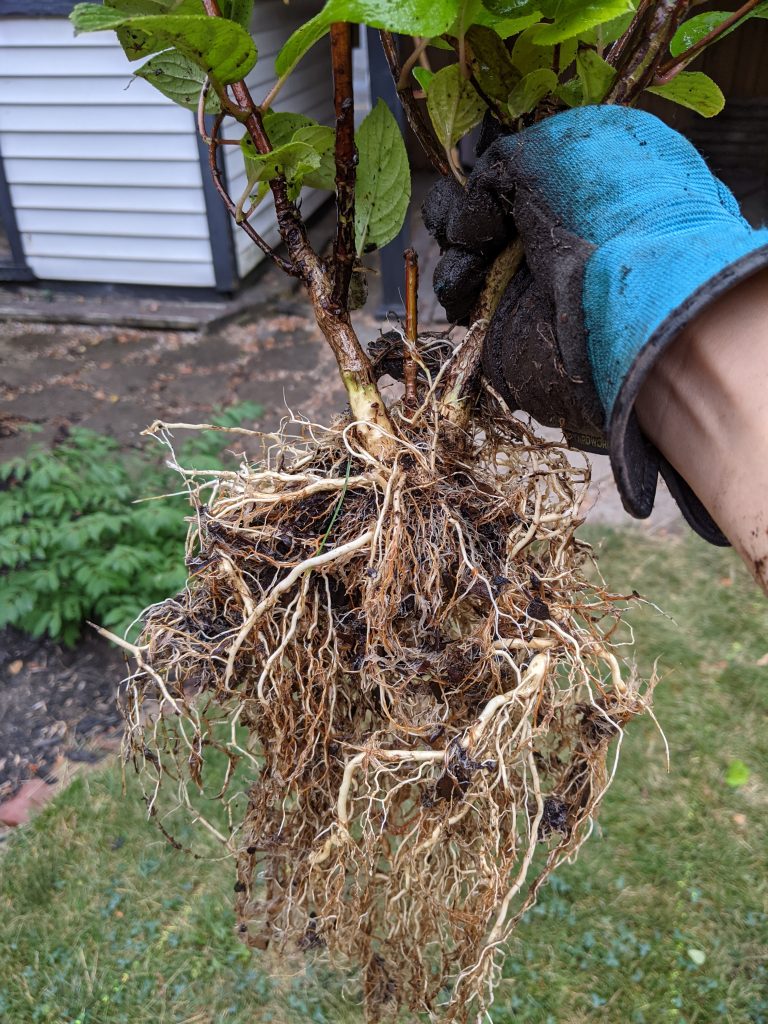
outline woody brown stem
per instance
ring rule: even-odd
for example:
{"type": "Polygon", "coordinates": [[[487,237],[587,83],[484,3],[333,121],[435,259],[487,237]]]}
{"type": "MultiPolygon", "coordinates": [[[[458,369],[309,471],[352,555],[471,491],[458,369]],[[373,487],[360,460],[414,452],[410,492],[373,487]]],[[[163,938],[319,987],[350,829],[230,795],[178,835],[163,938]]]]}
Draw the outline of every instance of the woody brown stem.
{"type": "Polygon", "coordinates": [[[380,36],[385,56],[398,91],[398,95],[409,124],[426,154],[434,169],[444,176],[452,173],[446,157],[429,127],[409,85],[402,88],[399,85],[402,73],[396,42],[392,33],[381,30],[380,36]]]}
{"type": "Polygon", "coordinates": [[[224,114],[219,114],[214,121],[209,142],[209,168],[214,186],[231,216],[236,219],[239,226],[256,245],[283,271],[292,276],[298,276],[295,267],[279,256],[275,252],[245,219],[237,220],[237,212],[236,205],[227,191],[223,183],[221,170],[218,163],[218,148],[221,143],[220,132],[224,114]]]}
{"type": "Polygon", "coordinates": [[[354,106],[351,38],[351,26],[347,23],[332,23],[330,30],[336,128],[335,142],[336,186],[336,230],[333,248],[333,283],[332,304],[340,311],[347,309],[349,287],[356,253],[355,246],[355,188],[357,156],[354,138],[354,106]]]}
{"type": "Polygon", "coordinates": [[[749,14],[763,0],[749,0],[745,4],[691,47],[668,62],[660,66],[657,70],[654,80],[654,85],[663,85],[670,81],[706,48],[710,45],[749,14]]]}
{"type": "Polygon", "coordinates": [[[488,273],[481,295],[472,315],[472,325],[447,371],[441,401],[441,410],[446,419],[461,429],[466,429],[471,413],[479,392],[482,354],[485,338],[490,321],[508,285],[520,267],[524,254],[521,240],[517,239],[497,256],[488,273]]]}
{"type": "MultiPolygon", "coordinates": [[[[279,174],[269,182],[273,197],[279,233],[288,253],[291,272],[301,279],[308,293],[317,324],[332,349],[348,396],[353,418],[359,423],[357,431],[363,444],[371,454],[387,455],[390,443],[377,427],[392,434],[393,427],[379,394],[371,364],[352,326],[346,306],[339,308],[332,299],[333,282],[322,261],[309,242],[304,224],[295,203],[290,200],[285,175],[279,174]]],[[[229,86],[240,111],[237,118],[244,126],[257,152],[261,154],[269,153],[272,148],[264,127],[260,108],[256,105],[243,79],[229,86]]],[[[203,0],[205,11],[211,17],[222,17],[217,0],[203,0]]]]}
{"type": "Polygon", "coordinates": [[[405,388],[404,403],[407,409],[414,410],[417,405],[417,363],[415,357],[418,340],[418,281],[419,277],[417,252],[412,248],[408,248],[404,254],[405,262],[405,292],[406,324],[405,328],[406,342],[403,349],[404,367],[404,382],[405,388]]]}
{"type": "Polygon", "coordinates": [[[604,102],[625,105],[633,104],[645,88],[653,83],[657,69],[668,50],[670,41],[691,5],[692,0],[643,0],[626,32],[616,43],[608,56],[608,60],[617,70],[617,77],[604,102]]]}

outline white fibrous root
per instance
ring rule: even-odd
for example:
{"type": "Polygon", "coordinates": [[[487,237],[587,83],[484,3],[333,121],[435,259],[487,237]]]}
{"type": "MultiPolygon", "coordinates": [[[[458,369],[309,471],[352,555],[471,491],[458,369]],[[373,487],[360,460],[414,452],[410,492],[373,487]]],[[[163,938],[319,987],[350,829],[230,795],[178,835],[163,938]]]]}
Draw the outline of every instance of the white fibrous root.
{"type": "MultiPolygon", "coordinates": [[[[219,798],[230,813],[226,827],[194,812],[237,861],[236,910],[242,938],[254,947],[313,953],[356,968],[371,1021],[405,1010],[433,1021],[479,1021],[491,1003],[507,940],[546,879],[586,838],[610,780],[625,724],[649,707],[654,680],[644,684],[618,655],[617,632],[624,600],[611,595],[592,568],[590,548],[575,536],[590,473],[559,446],[538,439],[488,392],[471,429],[446,421],[427,379],[416,412],[391,410],[395,430],[386,460],[363,448],[348,420],[327,429],[292,420],[277,434],[245,437],[262,448],[235,473],[185,473],[194,507],[187,549],[188,585],[180,595],[148,610],[124,696],[129,752],[140,770],[152,809],[161,784],[170,785],[192,809],[195,789],[219,798]],[[223,753],[228,771],[209,783],[206,764],[213,748],[223,753]]],[[[171,431],[159,422],[151,430],[170,445],[171,431]]]]}

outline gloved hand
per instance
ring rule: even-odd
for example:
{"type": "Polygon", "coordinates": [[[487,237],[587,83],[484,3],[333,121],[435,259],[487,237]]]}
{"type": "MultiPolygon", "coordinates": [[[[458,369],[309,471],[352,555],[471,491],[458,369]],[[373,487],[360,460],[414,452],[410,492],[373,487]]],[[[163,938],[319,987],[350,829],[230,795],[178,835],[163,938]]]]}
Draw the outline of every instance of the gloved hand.
{"type": "Polygon", "coordinates": [[[593,450],[608,446],[614,475],[626,510],[640,519],[650,515],[661,470],[691,526],[712,543],[727,543],[695,495],[642,434],[632,409],[637,395],[655,359],[689,321],[733,285],[768,264],[768,229],[753,230],[741,216],[733,195],[711,172],[690,143],[651,114],[617,106],[591,106],[560,113],[517,134],[498,137],[480,157],[464,189],[448,178],[434,187],[424,203],[424,221],[444,251],[435,273],[435,290],[451,321],[467,322],[493,258],[519,231],[527,259],[503,296],[489,328],[484,351],[484,373],[513,410],[523,409],[544,424],[561,426],[577,446],[593,450]]]}

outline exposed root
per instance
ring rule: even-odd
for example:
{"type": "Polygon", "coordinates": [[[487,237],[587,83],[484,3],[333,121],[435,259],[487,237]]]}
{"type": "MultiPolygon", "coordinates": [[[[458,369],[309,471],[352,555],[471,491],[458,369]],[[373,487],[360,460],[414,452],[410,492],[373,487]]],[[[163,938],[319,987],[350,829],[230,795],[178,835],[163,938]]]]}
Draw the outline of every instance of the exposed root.
{"type": "MultiPolygon", "coordinates": [[[[538,440],[486,394],[480,421],[467,433],[441,415],[432,370],[421,362],[417,406],[392,411],[391,454],[383,459],[362,448],[348,420],[327,430],[304,424],[299,436],[264,436],[260,461],[205,480],[205,505],[188,475],[195,510],[188,545],[189,584],[181,595],[149,610],[125,697],[129,749],[154,801],[161,780],[172,779],[184,801],[189,783],[206,792],[206,751],[223,750],[230,767],[217,795],[230,808],[236,768],[249,780],[245,813],[233,811],[228,835],[206,822],[237,858],[236,908],[242,936],[251,946],[317,950],[358,966],[369,1017],[375,1021],[404,1008],[435,1021],[479,1021],[492,1000],[505,942],[549,874],[584,842],[611,777],[608,749],[629,719],[649,707],[653,682],[643,687],[611,646],[621,604],[582,571],[590,550],[574,536],[589,475],[558,447],[538,440]]],[[[153,431],[170,443],[166,427],[156,423],[153,431]]]]}

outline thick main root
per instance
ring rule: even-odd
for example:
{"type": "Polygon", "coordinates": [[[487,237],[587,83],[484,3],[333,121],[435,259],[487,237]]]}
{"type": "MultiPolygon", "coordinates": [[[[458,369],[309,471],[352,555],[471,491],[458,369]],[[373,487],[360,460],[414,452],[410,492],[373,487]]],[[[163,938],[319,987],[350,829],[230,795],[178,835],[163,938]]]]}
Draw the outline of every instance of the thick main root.
{"type": "Polygon", "coordinates": [[[188,548],[190,580],[184,593],[149,611],[126,696],[130,749],[146,780],[171,776],[185,800],[188,785],[205,786],[207,749],[223,749],[231,767],[219,796],[226,804],[237,765],[248,774],[247,808],[225,833],[208,823],[237,859],[236,907],[241,935],[251,946],[323,952],[358,967],[369,1016],[374,1021],[404,1008],[437,1021],[479,1021],[492,998],[505,942],[549,874],[584,842],[612,774],[608,748],[629,719],[649,706],[651,691],[618,661],[611,644],[622,604],[582,572],[590,550],[574,536],[589,475],[556,446],[537,440],[488,397],[483,419],[469,434],[452,425],[426,391],[417,414],[401,412],[386,463],[362,449],[349,422],[324,430],[304,424],[299,436],[262,436],[261,460],[234,473],[199,476],[188,548]]]}

